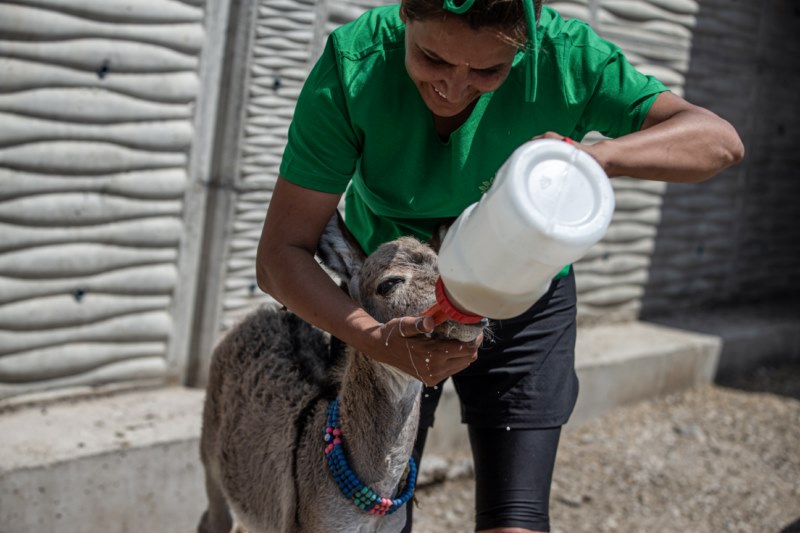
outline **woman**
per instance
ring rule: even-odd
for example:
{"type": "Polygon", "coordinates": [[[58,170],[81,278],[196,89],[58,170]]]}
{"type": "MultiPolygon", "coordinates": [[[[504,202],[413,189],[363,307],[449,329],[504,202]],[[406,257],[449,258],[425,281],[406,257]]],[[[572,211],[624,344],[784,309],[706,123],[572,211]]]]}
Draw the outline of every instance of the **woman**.
{"type": "Polygon", "coordinates": [[[599,38],[585,23],[564,20],[537,0],[444,0],[403,0],[402,5],[375,9],[333,33],[301,93],[259,246],[257,273],[260,287],[305,319],[375,358],[423,381],[426,386],[416,453],[420,455],[441,389],[433,387],[452,375],[461,400],[463,420],[468,426],[476,470],[476,530],[500,532],[549,531],[548,498],[560,427],[568,420],[578,393],[574,368],[575,306],[574,276],[568,265],[554,280],[547,294],[522,316],[494,324],[491,342],[464,345],[425,337],[433,329],[432,318],[405,317],[380,325],[341,292],[313,259],[319,235],[345,193],[347,226],[368,254],[381,243],[405,234],[427,240],[438,225],[459,215],[464,208],[477,200],[500,166],[519,145],[533,138],[580,139],[594,129],[612,138],[592,145],[574,144],[594,157],[609,175],[678,182],[699,182],[742,159],[744,148],[729,123],[667,91],[661,83],[634,70],[617,47],[599,38]],[[431,376],[420,376],[415,369],[429,367],[431,376]]]}

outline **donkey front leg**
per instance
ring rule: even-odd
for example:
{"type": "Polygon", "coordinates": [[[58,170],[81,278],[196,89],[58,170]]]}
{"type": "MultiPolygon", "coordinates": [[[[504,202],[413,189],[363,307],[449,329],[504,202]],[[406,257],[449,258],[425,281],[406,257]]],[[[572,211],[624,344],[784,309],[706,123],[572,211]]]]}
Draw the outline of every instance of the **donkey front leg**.
{"type": "Polygon", "coordinates": [[[198,526],[197,533],[232,533],[233,521],[228,505],[218,483],[206,468],[205,480],[206,478],[206,489],[208,500],[208,508],[204,513],[198,526]]]}

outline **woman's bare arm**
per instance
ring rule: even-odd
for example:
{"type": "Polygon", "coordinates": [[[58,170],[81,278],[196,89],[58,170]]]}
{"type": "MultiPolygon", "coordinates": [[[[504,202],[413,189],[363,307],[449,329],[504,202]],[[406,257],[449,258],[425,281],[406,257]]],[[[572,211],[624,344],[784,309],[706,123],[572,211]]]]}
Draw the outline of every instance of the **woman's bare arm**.
{"type": "MultiPolygon", "coordinates": [[[[424,350],[418,348],[415,352],[443,352],[441,357],[431,358],[441,366],[432,370],[437,382],[467,366],[475,358],[478,344],[464,344],[461,357],[453,358],[452,354],[457,353],[450,341],[433,341],[423,336],[415,336],[415,317],[402,317],[382,326],[342,291],[319,265],[314,257],[321,233],[338,205],[340,196],[303,188],[280,177],[274,190],[258,247],[256,272],[259,287],[302,318],[350,344],[377,360],[391,365],[417,378],[406,342],[424,344],[424,350]],[[409,335],[402,339],[397,335],[388,335],[397,326],[409,335]],[[445,350],[449,351],[449,356],[444,356],[445,350]]],[[[422,326],[422,331],[430,331],[434,326],[429,318],[422,326]]]]}
{"type": "MultiPolygon", "coordinates": [[[[694,105],[672,93],[666,92],[659,95],[647,115],[640,131],[616,139],[604,140],[592,145],[576,145],[595,157],[610,177],[627,176],[643,179],[672,182],[700,182],[737,163],[744,157],[744,148],[737,132],[728,122],[708,110],[694,105]]],[[[549,132],[541,137],[548,138],[562,138],[557,133],[549,132]]]]}
{"type": "Polygon", "coordinates": [[[258,248],[256,270],[259,287],[306,320],[361,348],[369,348],[370,336],[353,336],[354,331],[374,330],[378,324],[352,301],[319,266],[314,258],[320,236],[325,226],[337,207],[340,196],[306,189],[279,178],[271,200],[258,248]],[[335,308],[336,313],[327,312],[335,308]]]}

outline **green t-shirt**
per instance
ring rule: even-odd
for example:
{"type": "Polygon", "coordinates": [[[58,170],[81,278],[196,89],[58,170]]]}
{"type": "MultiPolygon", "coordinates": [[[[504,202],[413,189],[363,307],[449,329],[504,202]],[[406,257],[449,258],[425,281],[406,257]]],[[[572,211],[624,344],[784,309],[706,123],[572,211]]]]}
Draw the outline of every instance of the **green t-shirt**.
{"type": "Polygon", "coordinates": [[[596,130],[612,138],[638,130],[657,94],[667,90],[660,82],[633,69],[618,47],[598,37],[588,25],[577,20],[564,20],[551,8],[543,7],[540,19],[539,37],[538,94],[534,103],[525,101],[525,63],[532,55],[519,51],[507,79],[497,91],[481,95],[468,120],[444,142],[437,134],[431,114],[405,69],[405,28],[396,5],[374,9],[332,33],[320,59],[310,73],[298,100],[280,170],[285,180],[321,192],[346,193],[345,222],[367,253],[404,234],[427,240],[440,222],[457,216],[469,205],[479,200],[501,165],[517,147],[539,134],[552,130],[580,141],[588,131],[596,130]]]}

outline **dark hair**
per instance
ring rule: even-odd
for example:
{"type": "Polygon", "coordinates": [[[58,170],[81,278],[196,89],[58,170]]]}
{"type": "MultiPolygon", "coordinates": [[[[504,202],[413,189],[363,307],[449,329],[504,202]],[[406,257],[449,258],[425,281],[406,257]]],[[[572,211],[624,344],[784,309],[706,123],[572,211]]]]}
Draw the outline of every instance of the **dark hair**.
{"type": "MultiPolygon", "coordinates": [[[[513,44],[520,47],[524,46],[527,40],[527,27],[522,0],[475,0],[474,4],[465,13],[458,15],[447,10],[443,7],[443,0],[402,0],[402,8],[410,20],[425,20],[436,17],[443,18],[453,16],[464,22],[474,29],[489,28],[497,28],[501,37],[513,44]]],[[[533,0],[537,21],[541,12],[542,0],[533,0]]]]}

